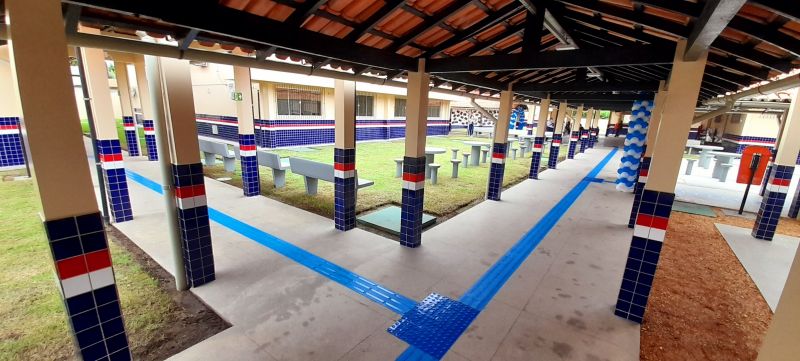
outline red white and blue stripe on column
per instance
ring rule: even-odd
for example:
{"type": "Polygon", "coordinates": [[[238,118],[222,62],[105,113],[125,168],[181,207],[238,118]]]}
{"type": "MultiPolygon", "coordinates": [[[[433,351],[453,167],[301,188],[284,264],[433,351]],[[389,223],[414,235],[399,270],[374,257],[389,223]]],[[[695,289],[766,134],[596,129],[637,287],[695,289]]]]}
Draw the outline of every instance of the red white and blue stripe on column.
{"type": "Polygon", "coordinates": [[[106,191],[110,204],[111,212],[114,222],[121,222],[128,221],[133,219],[132,211],[120,143],[119,139],[97,140],[97,149],[106,186],[106,191]]]}
{"type": "Polygon", "coordinates": [[[425,169],[426,157],[411,157],[405,156],[403,163],[403,181],[401,215],[401,233],[400,242],[402,246],[414,248],[421,246],[422,221],[424,197],[425,169]]]}
{"type": "Polygon", "coordinates": [[[579,139],[579,131],[572,131],[570,135],[570,141],[568,149],[568,159],[574,159],[575,154],[577,147],[577,146],[579,139]]]}
{"type": "Polygon", "coordinates": [[[642,158],[638,175],[637,180],[634,186],[634,199],[628,225],[629,228],[634,228],[635,223],[641,201],[642,196],[649,172],[649,168],[651,163],[651,157],[646,156],[642,158]]]}
{"type": "Polygon", "coordinates": [[[25,164],[24,151],[20,137],[19,124],[19,117],[0,117],[0,169],[7,168],[17,168],[25,164]]]}
{"type": "Polygon", "coordinates": [[[536,136],[532,145],[532,151],[531,164],[529,172],[529,179],[538,179],[538,175],[539,173],[543,147],[544,143],[544,137],[540,137],[536,136]]]}
{"type": "Polygon", "coordinates": [[[147,151],[148,160],[153,161],[157,161],[158,159],[157,143],[156,138],[154,124],[154,120],[143,120],[143,128],[145,136],[145,140],[147,151]]]}
{"type": "Polygon", "coordinates": [[[258,170],[258,164],[256,151],[257,150],[255,134],[240,134],[239,137],[240,157],[242,177],[242,185],[244,196],[256,196],[260,195],[260,178],[258,170]]]}
{"type": "Polygon", "coordinates": [[[634,229],[632,240],[614,313],[619,316],[639,323],[643,320],[664,240],[671,211],[675,198],[673,193],[661,192],[645,189],[642,194],[642,198],[634,229]]]}
{"type": "Polygon", "coordinates": [[[192,164],[172,165],[173,179],[178,217],[183,253],[185,273],[187,278],[187,282],[190,287],[196,287],[215,280],[215,272],[207,203],[202,166],[201,162],[192,164]]]}
{"type": "Polygon", "coordinates": [[[76,345],[83,360],[130,360],[131,356],[120,305],[111,258],[108,248],[102,219],[99,212],[85,215],[44,222],[63,299],[76,345]]]}
{"type": "Polygon", "coordinates": [[[487,193],[487,199],[492,200],[499,201],[503,184],[504,171],[507,147],[507,143],[494,143],[493,146],[487,193]]]}
{"type": "Polygon", "coordinates": [[[551,143],[549,156],[548,163],[548,168],[552,169],[556,169],[562,138],[562,134],[554,133],[551,143]]]}
{"type": "Polygon", "coordinates": [[[140,154],[138,141],[138,137],[134,118],[131,116],[123,116],[123,124],[128,150],[129,156],[139,156],[140,154]]]}
{"type": "Polygon", "coordinates": [[[787,195],[794,170],[794,166],[774,164],[766,188],[752,232],[753,237],[764,240],[772,240],[774,236],[787,195]]]}
{"type": "Polygon", "coordinates": [[[356,182],[355,151],[354,147],[350,149],[334,148],[335,203],[334,216],[336,230],[337,229],[345,231],[355,228],[356,218],[356,182]]]}
{"type": "Polygon", "coordinates": [[[588,146],[589,140],[589,130],[585,129],[584,129],[580,131],[580,146],[579,151],[580,153],[584,153],[588,146]]]}

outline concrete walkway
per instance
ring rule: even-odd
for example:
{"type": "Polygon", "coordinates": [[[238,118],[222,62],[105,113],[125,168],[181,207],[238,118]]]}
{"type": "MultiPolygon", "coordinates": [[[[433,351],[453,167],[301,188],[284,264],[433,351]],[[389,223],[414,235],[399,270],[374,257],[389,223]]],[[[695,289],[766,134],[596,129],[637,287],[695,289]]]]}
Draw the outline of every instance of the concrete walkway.
{"type": "MultiPolygon", "coordinates": [[[[630,240],[630,231],[626,228],[632,195],[616,192],[610,183],[592,183],[451,349],[444,360],[638,360],[639,326],[612,315],[630,240]]],[[[560,164],[558,170],[542,172],[538,181],[527,180],[503,193],[503,202],[486,201],[425,232],[421,249],[405,249],[396,242],[359,229],[346,232],[336,231],[331,220],[264,197],[244,198],[240,189],[206,178],[209,206],[419,302],[433,291],[457,299],[603,158],[610,149],[594,149],[560,164]]],[[[409,346],[385,331],[400,315],[216,222],[211,223],[218,280],[190,290],[234,326],[174,356],[173,360],[393,360],[409,346]]],[[[172,268],[160,194],[129,180],[135,220],[115,225],[168,271],[172,268]]],[[[155,181],[160,181],[158,164],[141,159],[126,159],[126,168],[155,181]]],[[[620,160],[612,159],[598,177],[613,177],[620,160]]]]}

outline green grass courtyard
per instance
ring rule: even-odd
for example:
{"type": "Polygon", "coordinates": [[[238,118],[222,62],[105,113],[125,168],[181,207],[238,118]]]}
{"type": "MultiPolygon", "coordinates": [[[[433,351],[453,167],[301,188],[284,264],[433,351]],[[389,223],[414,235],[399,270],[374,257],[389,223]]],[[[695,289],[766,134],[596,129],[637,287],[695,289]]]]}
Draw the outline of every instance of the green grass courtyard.
{"type": "MultiPolygon", "coordinates": [[[[451,148],[459,149],[459,160],[462,153],[471,151],[464,141],[480,141],[490,143],[490,138],[470,138],[463,135],[427,137],[427,147],[446,148],[446,153],[435,155],[435,162],[442,165],[439,170],[438,184],[433,185],[428,181],[425,186],[424,211],[437,216],[448,216],[459,209],[485,197],[490,163],[482,163],[478,167],[460,168],[458,179],[451,178],[452,165],[450,161],[452,157],[451,148]]],[[[368,142],[359,142],[356,147],[356,161],[359,177],[374,181],[375,185],[358,190],[357,209],[358,213],[390,204],[401,204],[401,178],[395,178],[395,158],[402,158],[404,151],[404,139],[388,141],[368,142]]],[[[334,196],[333,183],[320,182],[317,196],[310,196],[305,193],[303,177],[288,170],[286,176],[286,187],[279,189],[274,188],[272,172],[269,168],[259,166],[261,179],[261,191],[263,195],[294,206],[328,217],[333,219],[334,196]]],[[[333,163],[333,146],[312,146],[296,149],[291,148],[271,150],[283,157],[298,157],[330,164],[333,163]]],[[[527,178],[530,165],[530,152],[523,158],[519,156],[513,161],[509,152],[504,175],[504,187],[515,184],[527,178]]],[[[225,172],[220,163],[204,169],[206,175],[212,178],[229,179],[223,181],[241,188],[241,171],[238,164],[234,174],[225,172]]],[[[566,158],[567,146],[561,146],[560,151],[560,158],[566,158]]],[[[549,149],[545,149],[542,163],[545,167],[549,149]]],[[[514,141],[512,148],[518,148],[519,144],[514,141]]]]}

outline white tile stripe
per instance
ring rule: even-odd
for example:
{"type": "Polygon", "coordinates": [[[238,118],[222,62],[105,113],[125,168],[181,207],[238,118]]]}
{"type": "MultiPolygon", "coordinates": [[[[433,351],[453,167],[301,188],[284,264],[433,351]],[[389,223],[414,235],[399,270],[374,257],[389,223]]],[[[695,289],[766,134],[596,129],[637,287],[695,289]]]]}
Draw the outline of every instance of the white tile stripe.
{"type": "Polygon", "coordinates": [[[407,181],[403,181],[403,189],[414,190],[420,190],[424,188],[425,181],[415,182],[407,181]]]}
{"type": "Polygon", "coordinates": [[[184,210],[188,209],[207,205],[206,195],[201,195],[199,196],[190,197],[184,198],[176,198],[176,204],[179,208],[184,210]]]}
{"type": "Polygon", "coordinates": [[[256,150],[240,150],[240,156],[244,157],[255,156],[256,156],[256,150]]]}
{"type": "Polygon", "coordinates": [[[777,185],[770,183],[768,183],[766,187],[767,190],[771,192],[784,193],[788,193],[789,189],[789,186],[783,186],[777,185]]]}
{"type": "Polygon", "coordinates": [[[355,176],[355,170],[344,171],[340,170],[334,170],[334,176],[337,178],[351,178],[355,176]]]}
{"type": "Polygon", "coordinates": [[[540,153],[542,152],[542,148],[534,148],[533,147],[532,152],[540,153]]]}
{"type": "Polygon", "coordinates": [[[505,160],[504,158],[498,158],[492,157],[492,163],[499,164],[504,164],[505,160]]]}
{"type": "Polygon", "coordinates": [[[101,165],[102,169],[123,169],[124,167],[124,162],[122,161],[114,161],[110,162],[101,162],[101,165]]]}
{"type": "Polygon", "coordinates": [[[69,298],[94,290],[110,285],[115,283],[113,272],[111,267],[107,267],[102,269],[63,280],[61,280],[61,284],[64,298],[69,298]]]}
{"type": "Polygon", "coordinates": [[[652,227],[643,226],[638,224],[634,226],[634,231],[633,236],[639,237],[660,242],[663,242],[665,236],[666,230],[664,230],[652,227]]]}
{"type": "Polygon", "coordinates": [[[14,135],[19,134],[19,130],[17,129],[2,129],[4,130],[0,130],[0,135],[14,135]]]}
{"type": "Polygon", "coordinates": [[[128,131],[132,131],[136,130],[136,127],[134,126],[126,126],[125,125],[124,130],[128,131]]]}
{"type": "Polygon", "coordinates": [[[648,178],[648,176],[639,176],[639,180],[637,180],[641,183],[646,183],[648,178]]]}
{"type": "Polygon", "coordinates": [[[144,133],[146,135],[155,135],[155,131],[154,130],[152,131],[145,130],[144,133]]]}

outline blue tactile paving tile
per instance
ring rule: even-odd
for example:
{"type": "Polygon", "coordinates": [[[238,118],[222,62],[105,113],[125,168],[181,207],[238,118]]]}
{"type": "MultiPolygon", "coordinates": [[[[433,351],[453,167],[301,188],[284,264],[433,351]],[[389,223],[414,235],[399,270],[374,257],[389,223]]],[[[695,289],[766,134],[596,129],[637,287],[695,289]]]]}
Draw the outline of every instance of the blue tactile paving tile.
{"type": "MultiPolygon", "coordinates": [[[[305,250],[213,208],[207,207],[210,220],[214,221],[310,269],[350,289],[398,314],[404,314],[414,308],[416,304],[414,300],[328,261],[305,250]]],[[[127,170],[128,178],[158,193],[162,193],[161,185],[133,171],[127,170]]]]}
{"type": "Polygon", "coordinates": [[[404,314],[402,318],[389,328],[388,332],[433,357],[437,359],[441,358],[475,318],[479,311],[462,303],[437,294],[433,293],[429,295],[410,311],[404,314]]]}

